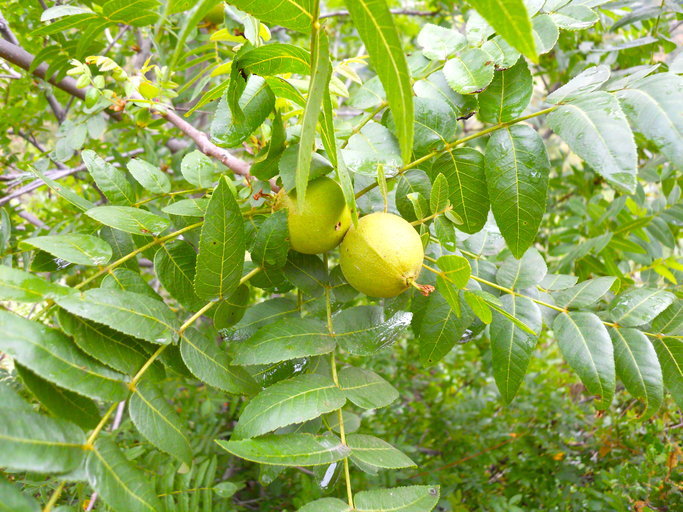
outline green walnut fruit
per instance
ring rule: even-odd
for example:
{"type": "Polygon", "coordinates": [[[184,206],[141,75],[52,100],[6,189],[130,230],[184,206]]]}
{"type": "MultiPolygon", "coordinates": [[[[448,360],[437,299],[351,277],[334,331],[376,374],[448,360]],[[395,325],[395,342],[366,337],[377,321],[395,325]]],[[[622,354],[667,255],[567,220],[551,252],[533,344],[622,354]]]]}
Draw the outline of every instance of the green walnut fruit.
{"type": "Polygon", "coordinates": [[[412,225],[402,218],[392,214],[380,212],[361,217],[357,226],[350,228],[343,241],[340,250],[341,254],[340,263],[343,274],[351,286],[368,296],[385,298],[397,296],[414,284],[420,273],[424,256],[423,246],[419,235],[412,225]]]}
{"type": "Polygon", "coordinates": [[[224,6],[223,2],[216,5],[210,10],[207,13],[202,20],[213,25],[218,25],[222,23],[224,19],[224,6]]]}
{"type": "Polygon", "coordinates": [[[284,196],[282,206],[288,209],[288,225],[291,248],[305,254],[317,254],[326,252],[336,247],[341,242],[351,223],[351,216],[350,211],[345,202],[341,187],[332,179],[325,177],[321,177],[309,183],[306,192],[304,206],[300,211],[296,196],[296,191],[284,196]]]}

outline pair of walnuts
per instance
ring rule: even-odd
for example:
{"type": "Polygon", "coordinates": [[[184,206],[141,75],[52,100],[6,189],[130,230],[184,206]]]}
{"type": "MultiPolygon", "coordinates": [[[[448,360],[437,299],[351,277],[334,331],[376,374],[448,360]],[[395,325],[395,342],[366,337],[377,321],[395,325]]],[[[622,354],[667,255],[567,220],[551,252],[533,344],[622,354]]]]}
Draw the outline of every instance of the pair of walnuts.
{"type": "Polygon", "coordinates": [[[288,209],[288,223],[290,243],[294,250],[307,254],[317,254],[327,252],[340,244],[340,267],[346,279],[356,290],[372,297],[394,297],[411,287],[419,275],[424,257],[424,251],[420,237],[412,225],[399,216],[382,212],[373,213],[360,218],[357,225],[352,225],[350,212],[345,202],[341,188],[333,179],[321,177],[308,184],[304,205],[298,206],[295,190],[283,197],[281,206],[288,209]]]}

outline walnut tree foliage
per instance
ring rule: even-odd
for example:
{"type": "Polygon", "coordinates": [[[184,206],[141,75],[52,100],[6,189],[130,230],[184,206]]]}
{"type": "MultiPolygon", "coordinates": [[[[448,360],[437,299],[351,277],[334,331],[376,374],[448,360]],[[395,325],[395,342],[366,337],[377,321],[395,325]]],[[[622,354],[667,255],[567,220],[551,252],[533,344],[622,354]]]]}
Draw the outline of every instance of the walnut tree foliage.
{"type": "Polygon", "coordinates": [[[593,0],[482,0],[417,3],[418,12],[384,0],[241,0],[215,1],[100,0],[50,3],[10,0],[2,5],[0,57],[3,100],[0,199],[0,346],[4,376],[0,386],[0,502],[15,511],[54,510],[67,503],[113,511],[248,510],[231,498],[245,485],[237,469],[257,466],[263,487],[294,470],[326,483],[328,495],[307,504],[294,500],[301,512],[387,511],[429,512],[447,499],[436,474],[428,486],[411,483],[416,463],[391,439],[363,426],[380,408],[421,398],[403,395],[368,362],[412,343],[421,368],[448,367],[459,344],[486,339],[500,402],[513,409],[532,358],[545,356],[538,339],[552,341],[599,414],[613,406],[615,391],[623,387],[636,399],[639,422],[683,407],[683,304],[680,300],[683,144],[683,58],[677,50],[680,4],[593,0]],[[276,209],[278,195],[294,190],[303,202],[309,181],[325,175],[339,182],[354,219],[381,210],[397,213],[416,227],[426,252],[420,284],[436,287],[432,294],[413,288],[389,300],[359,295],[343,278],[336,249],[319,257],[289,250],[286,210],[276,209]],[[167,383],[180,395],[211,389],[225,404],[220,422],[189,422],[167,383]],[[52,493],[21,493],[16,475],[48,479],[52,493]],[[380,475],[397,471],[402,477],[375,478],[365,489],[353,486],[353,473],[380,475]],[[145,465],[134,459],[142,452],[154,452],[145,465]]]}

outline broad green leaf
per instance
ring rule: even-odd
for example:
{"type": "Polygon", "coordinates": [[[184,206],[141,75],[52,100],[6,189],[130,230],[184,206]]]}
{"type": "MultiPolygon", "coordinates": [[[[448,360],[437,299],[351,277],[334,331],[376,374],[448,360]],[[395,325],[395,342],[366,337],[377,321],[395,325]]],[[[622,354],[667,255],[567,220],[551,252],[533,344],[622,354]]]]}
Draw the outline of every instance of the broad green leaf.
{"type": "Polygon", "coordinates": [[[165,194],[171,191],[171,184],[168,176],[156,166],[144,160],[136,158],[128,162],[127,167],[129,171],[140,185],[145,189],[155,194],[165,194]]]}
{"type": "Polygon", "coordinates": [[[270,299],[252,306],[246,311],[244,316],[236,325],[229,329],[221,332],[227,341],[239,341],[247,339],[255,333],[261,327],[288,317],[296,318],[300,317],[300,312],[296,302],[288,298],[282,297],[270,299]]]}
{"type": "MultiPolygon", "coordinates": [[[[415,156],[423,156],[434,151],[443,149],[448,142],[454,139],[456,134],[457,122],[449,105],[441,98],[418,98],[414,99],[414,132],[413,151],[415,156]]],[[[384,124],[391,130],[395,131],[394,115],[390,113],[384,124]]]]}
{"type": "Polygon", "coordinates": [[[182,422],[161,392],[156,386],[148,382],[142,381],[137,384],[131,396],[129,406],[130,417],[138,431],[151,443],[158,448],[190,466],[192,465],[192,451],[185,433],[182,428],[182,422]]]}
{"type": "Polygon", "coordinates": [[[34,167],[29,166],[28,168],[30,172],[47,184],[47,186],[57,194],[82,211],[86,211],[96,206],[94,204],[75,193],[69,188],[51,179],[34,167]]]}
{"type": "Polygon", "coordinates": [[[389,129],[378,123],[370,120],[360,131],[351,136],[345,149],[341,150],[341,154],[350,171],[376,178],[378,165],[382,165],[386,176],[393,177],[404,162],[401,158],[398,142],[389,129]]]}
{"type": "Polygon", "coordinates": [[[219,302],[217,306],[213,311],[214,326],[217,330],[226,329],[240,321],[246,312],[248,305],[250,294],[249,287],[243,284],[238,287],[229,298],[219,302]]]}
{"type": "Polygon", "coordinates": [[[89,397],[113,401],[123,400],[127,395],[127,388],[123,380],[124,376],[103,366],[77,349],[69,339],[60,332],[45,325],[30,321],[5,311],[0,311],[0,332],[4,333],[0,340],[0,350],[9,355],[35,373],[62,387],[89,397]]]}
{"type": "Polygon", "coordinates": [[[267,83],[261,76],[251,75],[239,100],[239,105],[243,112],[244,118],[241,120],[231,112],[228,101],[228,90],[224,95],[216,109],[210,131],[213,142],[222,147],[236,147],[249,137],[265,120],[274,108],[275,98],[267,83]]]}
{"type": "Polygon", "coordinates": [[[534,129],[525,125],[514,125],[508,128],[496,131],[489,140],[486,147],[486,178],[491,207],[498,226],[513,255],[518,258],[532,245],[545,211],[550,165],[544,142],[534,129]]]}
{"type": "Polygon", "coordinates": [[[449,188],[448,181],[443,174],[439,173],[433,183],[430,196],[430,207],[431,213],[435,214],[443,211],[449,203],[449,188]]]}
{"type": "Polygon", "coordinates": [[[462,95],[454,91],[449,85],[442,71],[438,71],[433,73],[426,79],[419,80],[414,83],[414,90],[417,97],[420,98],[438,100],[444,101],[450,108],[453,114],[458,117],[463,117],[477,110],[477,100],[476,96],[468,95],[462,95]]]}
{"type": "Polygon", "coordinates": [[[206,303],[198,298],[194,289],[195,272],[197,255],[194,249],[188,242],[181,240],[174,241],[161,245],[154,257],[154,268],[158,279],[171,296],[190,311],[197,311],[206,303]]]}
{"type": "Polygon", "coordinates": [[[532,26],[527,8],[523,0],[478,0],[470,3],[502,37],[510,44],[534,62],[538,62],[537,50],[533,35],[532,26]]]}
{"type": "Polygon", "coordinates": [[[207,209],[204,223],[202,227],[194,285],[196,294],[202,299],[209,300],[228,298],[237,287],[242,274],[245,249],[244,222],[239,207],[231,190],[227,177],[223,177],[214,191],[207,209]]]}
{"type": "Polygon", "coordinates": [[[251,49],[239,57],[238,64],[244,71],[258,75],[265,76],[280,74],[293,73],[303,75],[310,74],[311,70],[310,62],[311,58],[310,53],[306,50],[298,46],[290,44],[274,43],[251,49]]]}
{"type": "Polygon", "coordinates": [[[52,415],[72,422],[85,429],[93,429],[100,420],[99,411],[94,401],[78,394],[59,387],[44,379],[26,368],[15,362],[15,369],[24,384],[38,400],[52,415]]]}
{"type": "Polygon", "coordinates": [[[261,268],[271,268],[276,269],[281,268],[286,264],[289,248],[289,236],[287,220],[287,211],[283,209],[269,215],[260,227],[255,239],[251,253],[252,261],[261,268]]]}
{"type": "Polygon", "coordinates": [[[400,153],[404,161],[410,161],[413,143],[413,99],[410,75],[404,52],[401,45],[399,36],[389,9],[385,0],[344,0],[355,27],[364,43],[370,57],[371,64],[379,77],[386,92],[387,99],[395,120],[400,147],[400,153]]]}
{"type": "Polygon", "coordinates": [[[313,10],[314,0],[277,0],[272,3],[264,4],[260,2],[252,0],[230,0],[229,3],[246,12],[258,19],[268,24],[277,25],[304,33],[309,33],[314,19],[313,10]]]}
{"type": "Polygon", "coordinates": [[[117,512],[155,512],[163,510],[148,475],[136,467],[125,456],[109,436],[101,436],[97,440],[86,461],[86,472],[90,484],[104,502],[117,512]]]}
{"type": "Polygon", "coordinates": [[[127,0],[108,0],[102,4],[102,15],[109,21],[113,23],[125,23],[137,27],[141,27],[150,25],[156,22],[159,16],[158,11],[158,2],[155,0],[138,0],[134,3],[127,0]]]}
{"type": "Polygon", "coordinates": [[[634,193],[636,185],[636,167],[637,161],[636,148],[631,130],[616,98],[609,93],[598,91],[585,94],[569,103],[561,105],[548,115],[547,121],[550,127],[568,144],[571,149],[598,173],[619,190],[629,193],[634,193]]]}
{"type": "Polygon", "coordinates": [[[161,297],[154,290],[145,279],[142,274],[126,268],[116,268],[103,277],[100,287],[103,289],[111,289],[128,291],[144,295],[156,300],[161,300],[161,297]]]}
{"type": "Polygon", "coordinates": [[[379,350],[392,344],[401,336],[411,322],[411,313],[403,312],[398,312],[385,321],[384,312],[381,307],[365,305],[349,308],[341,311],[333,317],[333,323],[336,341],[343,350],[356,355],[372,355],[379,350]]]}
{"type": "Polygon", "coordinates": [[[592,92],[597,89],[609,79],[610,75],[610,68],[605,65],[591,66],[573,78],[566,84],[549,94],[545,101],[554,104],[561,103],[579,98],[583,95],[592,92]]]}
{"type": "Polygon", "coordinates": [[[574,286],[578,280],[577,276],[561,274],[546,274],[539,286],[545,290],[554,291],[563,290],[574,286]]]}
{"type": "Polygon", "coordinates": [[[51,418],[27,411],[2,409],[0,413],[2,417],[0,424],[0,466],[19,471],[28,471],[40,473],[65,472],[73,470],[81,465],[85,453],[82,447],[85,443],[85,436],[82,430],[74,424],[64,420],[51,418]]]}
{"type": "Polygon", "coordinates": [[[131,205],[136,201],[134,190],[132,184],[127,180],[125,172],[104,160],[93,151],[85,149],[82,153],[82,158],[98,187],[107,198],[114,204],[131,205]]]}
{"type": "Polygon", "coordinates": [[[418,170],[410,170],[399,177],[397,181],[395,197],[396,208],[402,217],[406,220],[410,222],[418,220],[414,207],[411,201],[407,196],[410,194],[417,194],[417,199],[423,212],[428,210],[428,201],[431,195],[431,182],[428,175],[424,171],[418,170]]]}
{"type": "Polygon", "coordinates": [[[428,23],[423,26],[418,35],[417,40],[418,45],[422,48],[422,52],[424,56],[431,60],[444,60],[454,53],[463,49],[467,45],[466,37],[456,30],[428,23]]]}
{"type": "MultiPolygon", "coordinates": [[[[112,257],[113,261],[117,261],[137,249],[132,234],[106,226],[103,226],[99,231],[99,236],[107,242],[112,248],[113,253],[112,257]]],[[[117,268],[127,268],[136,271],[140,270],[137,258],[130,258],[117,268]]]]}
{"type": "Polygon", "coordinates": [[[662,370],[656,353],[649,339],[640,330],[629,328],[616,328],[610,327],[609,332],[614,344],[614,352],[617,375],[624,384],[629,392],[635,397],[640,399],[645,403],[645,408],[640,419],[647,419],[657,412],[663,402],[663,383],[662,370]]]}
{"type": "Polygon", "coordinates": [[[473,320],[471,314],[465,311],[458,317],[449,304],[439,292],[434,292],[429,297],[425,313],[421,323],[419,335],[419,344],[420,362],[425,366],[432,366],[441,360],[453,347],[463,335],[473,320]]]}
{"type": "Polygon", "coordinates": [[[304,374],[291,379],[279,382],[262,391],[246,405],[233,431],[235,439],[258,436],[289,425],[306,421],[316,418],[322,414],[333,411],[342,407],[346,400],[343,393],[330,378],[315,374],[304,374]]]}
{"type": "Polygon", "coordinates": [[[445,152],[434,161],[431,172],[444,174],[449,184],[450,201],[453,206],[453,210],[464,222],[457,228],[469,234],[479,232],[486,222],[489,209],[489,201],[486,181],[484,156],[478,151],[472,148],[458,148],[445,152]]]}
{"type": "Polygon", "coordinates": [[[617,296],[613,301],[610,307],[610,315],[613,321],[621,326],[628,327],[636,327],[645,324],[649,322],[671,305],[675,298],[673,294],[662,289],[644,288],[632,288],[617,296]]]}
{"type": "Polygon", "coordinates": [[[551,18],[559,28],[573,31],[586,29],[596,24],[599,20],[598,15],[585,5],[573,5],[569,4],[549,14],[551,18]]]}
{"type": "MultiPolygon", "coordinates": [[[[276,176],[278,172],[279,161],[285,149],[286,135],[286,130],[280,112],[276,108],[271,128],[271,136],[267,146],[259,155],[252,164],[250,168],[250,173],[254,176],[261,180],[267,180],[276,176]]],[[[274,91],[277,97],[279,95],[274,91]]]]}
{"type": "Polygon", "coordinates": [[[566,308],[584,308],[590,306],[596,302],[607,293],[615,281],[616,277],[600,277],[584,281],[574,286],[550,294],[558,306],[566,308]]]}
{"type": "Polygon", "coordinates": [[[460,94],[472,94],[481,92],[490,84],[494,76],[494,67],[489,55],[484,51],[478,48],[470,48],[459,55],[448,60],[444,66],[443,73],[450,87],[460,94]]]}
{"type": "MultiPolygon", "coordinates": [[[[297,161],[299,150],[299,144],[294,144],[285,149],[282,154],[278,166],[281,180],[286,191],[290,191],[296,189],[296,181],[297,161]]],[[[309,182],[316,178],[327,174],[333,170],[333,165],[327,158],[316,152],[311,153],[312,158],[308,178],[309,182]]]]}
{"type": "MultiPolygon", "coordinates": [[[[512,322],[499,313],[494,312],[490,332],[493,371],[497,386],[505,403],[509,404],[515,396],[525,376],[537,338],[521,330],[512,322]]],[[[501,300],[506,311],[523,322],[534,331],[540,332],[542,324],[542,318],[540,309],[534,302],[525,297],[506,295],[501,300]]]]}
{"type": "Polygon", "coordinates": [[[533,90],[532,77],[525,59],[520,59],[512,68],[502,71],[497,71],[489,87],[478,96],[479,106],[479,116],[483,121],[491,123],[500,123],[509,121],[522,115],[530,101],[533,90]]]}
{"type": "Polygon", "coordinates": [[[209,188],[215,183],[219,176],[219,169],[216,161],[212,159],[198,150],[194,150],[183,157],[181,164],[181,172],[185,180],[196,187],[209,188]]]}
{"type": "Polygon", "coordinates": [[[484,43],[481,47],[491,58],[497,70],[505,70],[511,68],[520,58],[520,53],[500,36],[495,36],[484,43]]]}
{"type": "Polygon", "coordinates": [[[551,51],[557,42],[559,37],[559,31],[557,26],[551,17],[546,14],[541,14],[534,17],[532,21],[534,41],[535,41],[536,49],[539,55],[545,54],[551,51]]]}
{"type": "Polygon", "coordinates": [[[112,255],[112,249],[107,242],[95,236],[80,234],[61,234],[59,235],[50,235],[24,239],[20,242],[19,246],[24,249],[28,247],[41,250],[50,253],[58,259],[71,263],[94,266],[100,266],[108,263],[112,255]]]}
{"type": "Polygon", "coordinates": [[[203,198],[191,198],[189,199],[183,199],[168,205],[161,210],[164,212],[173,215],[195,217],[204,217],[209,201],[209,199],[203,198]]]}
{"type": "Polygon", "coordinates": [[[683,110],[683,77],[678,76],[671,73],[660,73],[645,78],[616,93],[623,110],[636,132],[640,133],[654,144],[672,163],[678,169],[683,168],[683,119],[677,114],[683,110]]]}
{"type": "Polygon", "coordinates": [[[428,512],[432,511],[439,501],[439,486],[414,485],[416,486],[411,486],[363,491],[355,494],[354,499],[355,510],[358,512],[428,512]]]}
{"type": "Polygon", "coordinates": [[[20,396],[10,385],[9,381],[0,381],[0,403],[2,403],[4,409],[16,409],[24,411],[33,412],[33,407],[20,396]]]}
{"type": "Polygon", "coordinates": [[[13,301],[34,303],[54,298],[61,295],[65,295],[73,292],[70,288],[54,283],[47,281],[41,277],[22,270],[9,267],[4,265],[0,265],[0,301],[13,301]]]}
{"type": "Polygon", "coordinates": [[[74,294],[56,299],[58,305],[74,315],[103,324],[125,334],[156,344],[171,344],[177,339],[177,320],[171,310],[162,302],[143,295],[131,292],[111,289],[94,288],[79,294],[74,294]]]}
{"type": "MultiPolygon", "coordinates": [[[[132,376],[141,368],[148,358],[148,354],[142,347],[137,340],[103,325],[70,314],[61,308],[58,313],[59,323],[64,332],[71,336],[78,347],[86,353],[106,365],[127,375],[132,376]]],[[[160,369],[154,364],[148,371],[160,378],[160,369]]]]}
{"type": "Polygon", "coordinates": [[[181,337],[180,347],[182,358],[186,366],[196,377],[210,385],[229,393],[238,394],[253,394],[259,389],[256,383],[246,371],[242,368],[231,365],[225,351],[220,349],[213,340],[193,329],[188,329],[181,337]]]}
{"type": "Polygon", "coordinates": [[[352,512],[348,505],[348,504],[336,498],[322,498],[309,503],[298,509],[298,512],[352,512]]]}
{"type": "Polygon", "coordinates": [[[656,317],[652,322],[652,328],[653,332],[677,336],[683,335],[683,300],[677,299],[665,310],[656,317]]]}
{"type": "Polygon", "coordinates": [[[363,409],[372,409],[385,407],[395,401],[399,395],[398,391],[387,381],[375,373],[365,369],[353,367],[345,367],[339,371],[338,377],[340,386],[347,399],[363,409]]]}
{"type": "Polygon", "coordinates": [[[350,459],[361,464],[367,464],[379,468],[394,469],[410,467],[416,467],[416,464],[406,455],[390,444],[376,437],[367,435],[357,434],[350,434],[347,438],[347,444],[351,451],[350,459]]]}
{"type": "Polygon", "coordinates": [[[531,287],[540,283],[545,276],[547,271],[547,266],[543,258],[537,250],[532,247],[525,252],[519,260],[512,257],[506,259],[497,271],[496,278],[497,283],[505,287],[512,289],[522,289],[531,287]]]}
{"type": "Polygon", "coordinates": [[[490,324],[493,318],[490,304],[499,302],[496,297],[480,290],[475,289],[473,290],[464,290],[463,295],[465,301],[475,315],[485,324],[490,324]]]}
{"type": "Polygon", "coordinates": [[[246,460],[263,464],[286,466],[312,466],[330,464],[347,457],[351,451],[334,436],[318,436],[302,433],[292,433],[280,435],[269,435],[254,439],[234,440],[226,441],[216,440],[219,446],[233,455],[246,460]]]}
{"type": "MultiPolygon", "coordinates": [[[[41,509],[37,501],[28,495],[21,492],[18,486],[9,482],[4,478],[0,478],[0,510],[11,512],[39,512],[41,509]]],[[[334,509],[329,509],[328,512],[334,512],[334,509]]],[[[344,512],[344,509],[338,509],[344,512]]]]}
{"type": "Polygon", "coordinates": [[[335,341],[327,332],[323,322],[313,319],[305,318],[303,319],[289,319],[264,326],[259,330],[248,340],[231,344],[230,348],[234,363],[240,365],[253,365],[274,363],[297,358],[325,354],[333,351],[336,345],[335,341]]]}
{"type": "Polygon", "coordinates": [[[683,409],[683,340],[669,337],[660,338],[654,337],[652,341],[660,363],[665,384],[679,408],[683,409]]]}
{"type": "Polygon", "coordinates": [[[152,236],[157,236],[169,227],[170,223],[167,219],[142,209],[123,206],[99,206],[86,211],[86,215],[106,226],[137,235],[152,236]]]}
{"type": "Polygon", "coordinates": [[[590,394],[597,395],[598,401],[595,408],[602,409],[608,408],[613,398],[615,387],[615,366],[612,343],[605,327],[602,322],[595,314],[586,312],[572,312],[568,313],[560,313],[553,322],[553,330],[558,341],[559,347],[567,362],[578,375],[590,394]]]}

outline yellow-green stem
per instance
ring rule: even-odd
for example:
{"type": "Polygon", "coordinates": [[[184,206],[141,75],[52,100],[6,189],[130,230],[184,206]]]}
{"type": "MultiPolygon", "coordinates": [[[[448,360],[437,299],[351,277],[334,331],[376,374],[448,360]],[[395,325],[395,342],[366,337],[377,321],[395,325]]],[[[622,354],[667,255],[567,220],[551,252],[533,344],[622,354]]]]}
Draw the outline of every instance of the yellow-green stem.
{"type": "Polygon", "coordinates": [[[442,210],[435,213],[427,217],[411,222],[411,225],[415,226],[418,225],[425,223],[447,212],[448,211],[452,210],[452,206],[448,205],[447,207],[442,210]]]}
{"type": "Polygon", "coordinates": [[[62,481],[52,494],[49,500],[43,509],[43,512],[51,512],[52,508],[56,503],[60,496],[64,488],[66,482],[62,481]]]}

